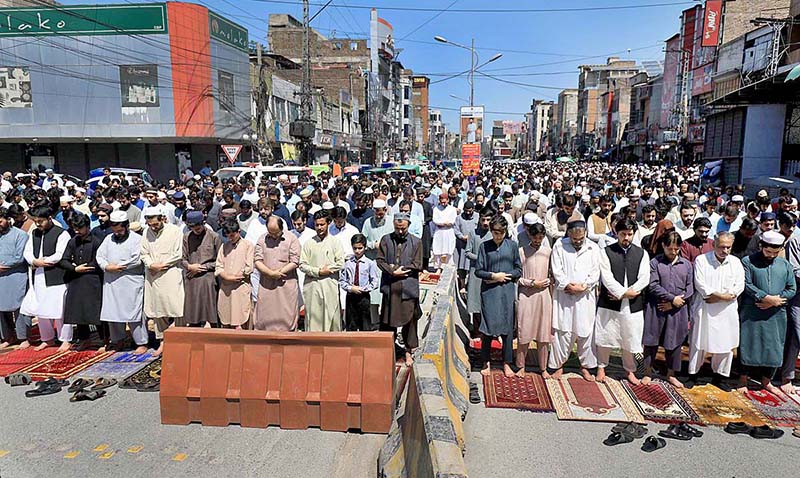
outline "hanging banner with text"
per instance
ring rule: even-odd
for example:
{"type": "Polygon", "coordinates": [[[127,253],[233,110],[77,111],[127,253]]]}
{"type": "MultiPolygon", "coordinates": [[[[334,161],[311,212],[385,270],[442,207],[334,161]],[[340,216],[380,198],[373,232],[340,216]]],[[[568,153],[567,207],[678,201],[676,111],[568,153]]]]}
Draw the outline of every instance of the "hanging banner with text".
{"type": "Polygon", "coordinates": [[[480,172],[481,154],[481,144],[477,143],[473,144],[462,144],[462,173],[472,175],[476,174],[480,172]]]}
{"type": "Polygon", "coordinates": [[[719,30],[721,22],[721,18],[722,0],[707,0],[705,6],[705,13],[703,29],[703,34],[701,42],[701,46],[706,47],[715,47],[718,45],[719,35],[719,30]]]}

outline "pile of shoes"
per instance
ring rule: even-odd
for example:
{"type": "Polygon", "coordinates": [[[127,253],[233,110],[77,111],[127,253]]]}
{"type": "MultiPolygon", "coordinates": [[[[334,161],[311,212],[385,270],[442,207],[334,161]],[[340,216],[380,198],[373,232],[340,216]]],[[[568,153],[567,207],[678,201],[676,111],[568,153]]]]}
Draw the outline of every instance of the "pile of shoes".
{"type": "Polygon", "coordinates": [[[95,380],[79,378],[69,387],[68,392],[73,393],[73,395],[70,399],[71,402],[87,401],[94,401],[106,395],[106,389],[117,385],[117,380],[113,379],[99,378],[95,380]]]}
{"type": "Polygon", "coordinates": [[[6,383],[12,386],[34,385],[32,389],[25,392],[25,396],[29,398],[37,397],[59,393],[66,387],[68,392],[73,394],[70,400],[71,402],[88,401],[94,401],[106,395],[106,389],[117,385],[117,380],[113,379],[100,378],[93,380],[78,378],[72,384],[67,380],[51,378],[38,382],[34,382],[29,374],[18,373],[9,376],[5,378],[6,383]]]}
{"type": "MultiPolygon", "coordinates": [[[[648,429],[644,425],[632,423],[618,423],[612,428],[611,433],[602,443],[607,446],[615,446],[621,444],[630,443],[635,440],[643,438],[648,433],[648,429]]],[[[654,436],[648,436],[640,448],[646,452],[652,452],[665,447],[667,443],[662,439],[654,436]]]]}
{"type": "Polygon", "coordinates": [[[757,439],[776,439],[781,437],[784,435],[784,431],[780,429],[770,427],[766,425],[758,426],[754,427],[743,422],[730,422],[725,426],[724,431],[730,434],[746,434],[757,439]]]}

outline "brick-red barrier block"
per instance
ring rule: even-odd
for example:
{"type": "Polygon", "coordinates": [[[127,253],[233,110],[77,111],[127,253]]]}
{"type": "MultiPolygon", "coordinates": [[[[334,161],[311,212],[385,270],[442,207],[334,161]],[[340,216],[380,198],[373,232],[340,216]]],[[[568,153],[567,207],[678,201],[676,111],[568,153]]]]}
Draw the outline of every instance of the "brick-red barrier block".
{"type": "Polygon", "coordinates": [[[162,424],[187,424],[194,421],[213,426],[225,426],[238,423],[242,426],[264,428],[274,424],[286,429],[318,427],[324,430],[346,431],[352,429],[375,433],[387,433],[391,426],[394,401],[394,381],[395,367],[393,335],[389,332],[290,333],[193,328],[170,328],[165,332],[160,394],[162,424]]]}

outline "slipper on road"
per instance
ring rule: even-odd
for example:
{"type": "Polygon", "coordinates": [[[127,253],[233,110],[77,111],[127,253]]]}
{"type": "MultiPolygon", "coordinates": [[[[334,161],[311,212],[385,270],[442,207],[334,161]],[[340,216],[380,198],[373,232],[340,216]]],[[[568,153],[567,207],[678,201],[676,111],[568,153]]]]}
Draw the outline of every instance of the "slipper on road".
{"type": "Polygon", "coordinates": [[[103,390],[117,385],[118,381],[114,379],[99,378],[91,388],[92,391],[103,390]]]}
{"type": "Polygon", "coordinates": [[[693,436],[695,438],[699,438],[703,436],[704,432],[688,424],[688,423],[683,422],[678,425],[679,428],[684,434],[693,436]]]}
{"type": "Polygon", "coordinates": [[[678,425],[671,425],[665,430],[659,431],[658,435],[661,437],[673,439],[683,441],[687,441],[692,439],[694,435],[684,433],[678,425]]]}
{"type": "Polygon", "coordinates": [[[607,446],[614,446],[631,442],[635,439],[630,435],[618,432],[612,432],[602,443],[607,446]]]}
{"type": "Polygon", "coordinates": [[[63,387],[60,383],[56,382],[52,382],[44,381],[37,384],[35,388],[31,390],[27,390],[24,395],[28,398],[49,395],[57,393],[61,391],[63,387]]]}
{"type": "Polygon", "coordinates": [[[665,447],[667,442],[662,438],[654,436],[648,436],[645,440],[641,448],[642,451],[649,453],[665,447]]]}
{"type": "Polygon", "coordinates": [[[95,383],[93,380],[80,378],[73,382],[68,389],[68,393],[75,393],[90,387],[95,383]]]}
{"type": "Polygon", "coordinates": [[[725,432],[731,434],[749,434],[753,427],[743,422],[729,422],[724,429],[725,432]]]}
{"type": "Polygon", "coordinates": [[[98,399],[106,395],[106,390],[79,390],[70,398],[70,402],[93,401],[98,399]]]}
{"type": "Polygon", "coordinates": [[[470,403],[475,404],[479,404],[481,401],[479,391],[477,385],[474,383],[470,382],[470,386],[469,399],[470,403]]]}
{"type": "Polygon", "coordinates": [[[32,384],[32,379],[30,375],[22,373],[17,373],[5,377],[5,383],[6,383],[13,387],[17,386],[28,385],[32,384]]]}
{"type": "Polygon", "coordinates": [[[759,439],[776,439],[781,437],[784,435],[784,431],[776,428],[772,428],[766,425],[762,425],[764,426],[754,427],[750,430],[749,435],[754,438],[759,439]]]}
{"type": "Polygon", "coordinates": [[[631,436],[636,439],[642,438],[646,435],[648,431],[646,427],[640,424],[630,423],[619,423],[613,427],[611,431],[626,434],[631,436]]]}

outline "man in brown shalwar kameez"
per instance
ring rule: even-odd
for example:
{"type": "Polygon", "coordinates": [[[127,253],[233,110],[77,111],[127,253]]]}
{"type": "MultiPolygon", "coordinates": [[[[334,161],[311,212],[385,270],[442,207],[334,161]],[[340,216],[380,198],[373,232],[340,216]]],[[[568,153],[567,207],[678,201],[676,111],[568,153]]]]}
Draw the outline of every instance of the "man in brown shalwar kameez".
{"type": "Polygon", "coordinates": [[[299,297],[297,270],[300,260],[300,242],[294,234],[284,234],[284,224],[280,217],[273,215],[267,220],[267,234],[262,235],[255,247],[255,267],[260,273],[258,299],[254,316],[254,329],[259,330],[282,331],[294,331],[298,327],[299,297]]]}
{"type": "Polygon", "coordinates": [[[382,272],[380,289],[382,294],[381,329],[396,331],[396,327],[403,327],[401,332],[406,350],[406,362],[409,366],[413,363],[412,354],[418,345],[417,322],[422,314],[419,304],[419,283],[418,276],[422,269],[422,243],[420,239],[407,233],[411,217],[406,213],[395,213],[394,218],[394,232],[386,235],[381,239],[376,261],[382,272]]]}
{"type": "Polygon", "coordinates": [[[183,254],[181,266],[184,271],[184,288],[185,292],[184,311],[184,319],[187,325],[195,327],[202,327],[208,322],[213,328],[218,326],[216,278],[214,274],[215,264],[218,252],[222,245],[220,237],[205,226],[205,220],[202,211],[188,211],[185,222],[189,230],[183,237],[183,254]]]}
{"type": "Polygon", "coordinates": [[[252,306],[250,276],[253,270],[255,246],[251,242],[242,240],[238,223],[234,218],[230,218],[224,222],[221,230],[228,240],[219,250],[215,266],[215,275],[220,279],[220,287],[218,297],[218,309],[220,321],[223,327],[241,329],[246,325],[249,320],[252,306]]]}

